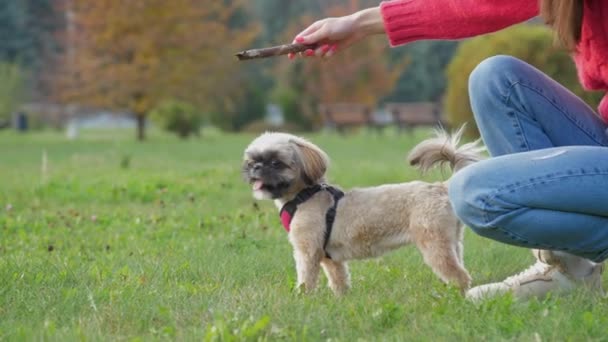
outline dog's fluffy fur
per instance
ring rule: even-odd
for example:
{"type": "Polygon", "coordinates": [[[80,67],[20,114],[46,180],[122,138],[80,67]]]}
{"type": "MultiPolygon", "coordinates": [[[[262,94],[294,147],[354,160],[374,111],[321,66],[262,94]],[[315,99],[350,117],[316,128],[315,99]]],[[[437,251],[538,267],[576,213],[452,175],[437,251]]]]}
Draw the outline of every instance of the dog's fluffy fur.
{"type": "MultiPolygon", "coordinates": [[[[293,247],[296,266],[298,287],[311,292],[316,286],[320,266],[324,271],[335,294],[343,294],[350,286],[349,274],[346,262],[350,260],[376,257],[386,252],[411,243],[415,244],[423,256],[424,260],[444,282],[452,282],[463,290],[469,287],[471,279],[463,263],[463,228],[452,209],[448,198],[446,182],[429,183],[419,181],[348,190],[338,204],[336,217],[326,250],[323,249],[326,211],[333,205],[333,197],[326,191],[319,192],[307,201],[299,205],[291,224],[289,240],[293,247]],[[332,257],[327,259],[326,252],[332,257]]],[[[312,185],[325,182],[325,176],[329,163],[329,157],[320,148],[305,139],[285,133],[265,133],[254,140],[245,150],[243,172],[245,179],[252,185],[254,197],[258,199],[273,199],[279,209],[300,191],[312,185]]],[[[409,163],[425,171],[439,163],[449,163],[454,172],[480,159],[481,149],[476,142],[457,147],[463,129],[451,136],[439,129],[436,137],[423,141],[412,150],[409,156],[409,163]]]]}

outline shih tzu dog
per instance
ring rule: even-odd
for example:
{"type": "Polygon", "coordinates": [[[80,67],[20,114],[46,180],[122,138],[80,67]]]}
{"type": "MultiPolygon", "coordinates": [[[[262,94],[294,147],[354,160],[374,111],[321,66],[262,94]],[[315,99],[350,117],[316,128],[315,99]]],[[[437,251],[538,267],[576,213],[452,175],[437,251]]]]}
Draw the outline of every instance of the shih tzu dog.
{"type": "MultiPolygon", "coordinates": [[[[418,181],[364,188],[358,188],[345,192],[326,183],[325,175],[330,162],[327,154],[314,144],[300,137],[284,133],[264,133],[253,141],[244,152],[243,176],[251,185],[255,199],[273,199],[280,212],[280,219],[288,233],[288,238],[293,247],[297,274],[297,287],[308,292],[316,287],[319,271],[322,266],[333,292],[338,295],[346,292],[351,284],[346,261],[353,259],[371,258],[408,244],[415,244],[421,253],[424,260],[442,281],[456,284],[463,291],[470,286],[471,278],[463,263],[463,229],[449,202],[446,182],[429,183],[418,181]]],[[[449,163],[453,172],[481,159],[482,148],[476,142],[457,146],[463,129],[451,136],[441,130],[437,131],[437,136],[426,140],[414,147],[409,156],[409,162],[424,172],[437,164],[449,163]]]]}

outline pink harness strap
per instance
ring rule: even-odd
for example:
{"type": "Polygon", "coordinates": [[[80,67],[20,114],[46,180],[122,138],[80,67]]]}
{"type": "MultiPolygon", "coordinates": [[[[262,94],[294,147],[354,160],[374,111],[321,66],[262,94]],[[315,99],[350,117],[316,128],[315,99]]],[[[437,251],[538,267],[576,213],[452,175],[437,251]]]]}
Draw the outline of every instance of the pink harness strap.
{"type": "Polygon", "coordinates": [[[292,220],[293,217],[291,213],[285,210],[286,211],[281,211],[280,216],[281,222],[285,230],[289,233],[290,231],[290,224],[292,220]]]}

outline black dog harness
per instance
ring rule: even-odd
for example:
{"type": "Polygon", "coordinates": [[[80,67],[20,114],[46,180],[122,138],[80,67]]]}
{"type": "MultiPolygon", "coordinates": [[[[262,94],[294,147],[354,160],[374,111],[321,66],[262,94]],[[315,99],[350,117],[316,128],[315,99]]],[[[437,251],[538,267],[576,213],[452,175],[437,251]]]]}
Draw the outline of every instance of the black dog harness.
{"type": "MultiPolygon", "coordinates": [[[[344,195],[342,191],[334,187],[324,184],[318,184],[304,189],[297,194],[294,199],[286,203],[281,209],[279,214],[282,223],[286,231],[290,233],[290,224],[297,210],[298,205],[305,202],[320,191],[326,191],[330,193],[334,199],[334,203],[327,211],[325,217],[326,227],[324,237],[324,242],[323,249],[325,250],[329,240],[335,219],[337,205],[339,201],[344,195]]],[[[329,255],[326,250],[326,256],[331,259],[329,255]]]]}

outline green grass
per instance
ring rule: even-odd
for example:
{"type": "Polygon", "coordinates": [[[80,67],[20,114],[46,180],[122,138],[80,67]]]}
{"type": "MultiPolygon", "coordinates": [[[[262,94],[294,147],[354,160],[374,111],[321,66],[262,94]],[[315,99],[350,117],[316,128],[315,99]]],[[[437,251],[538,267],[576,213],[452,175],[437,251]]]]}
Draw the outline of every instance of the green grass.
{"type": "MultiPolygon", "coordinates": [[[[322,276],[318,291],[307,296],[294,292],[295,274],[290,247],[271,201],[254,204],[249,186],[243,183],[240,173],[242,150],[254,136],[211,134],[198,140],[182,141],[155,133],[145,144],[131,141],[132,132],[114,132],[110,135],[86,131],[78,141],[66,141],[60,133],[38,133],[26,136],[0,131],[0,340],[258,340],[385,340],[442,341],[465,340],[608,340],[608,301],[580,292],[559,298],[518,303],[505,296],[476,306],[463,300],[457,292],[438,281],[413,247],[401,249],[378,259],[351,262],[353,290],[342,298],[333,297],[322,276]],[[46,175],[42,171],[43,153],[48,161],[46,175]]],[[[406,151],[429,132],[419,131],[413,136],[358,134],[345,137],[323,134],[309,136],[333,157],[329,178],[344,188],[413,180],[421,176],[405,164],[406,151]]],[[[465,260],[476,284],[499,280],[527,267],[533,260],[528,251],[479,238],[467,230],[465,244],[465,260]]],[[[440,173],[426,179],[441,179],[440,173]]]]}

